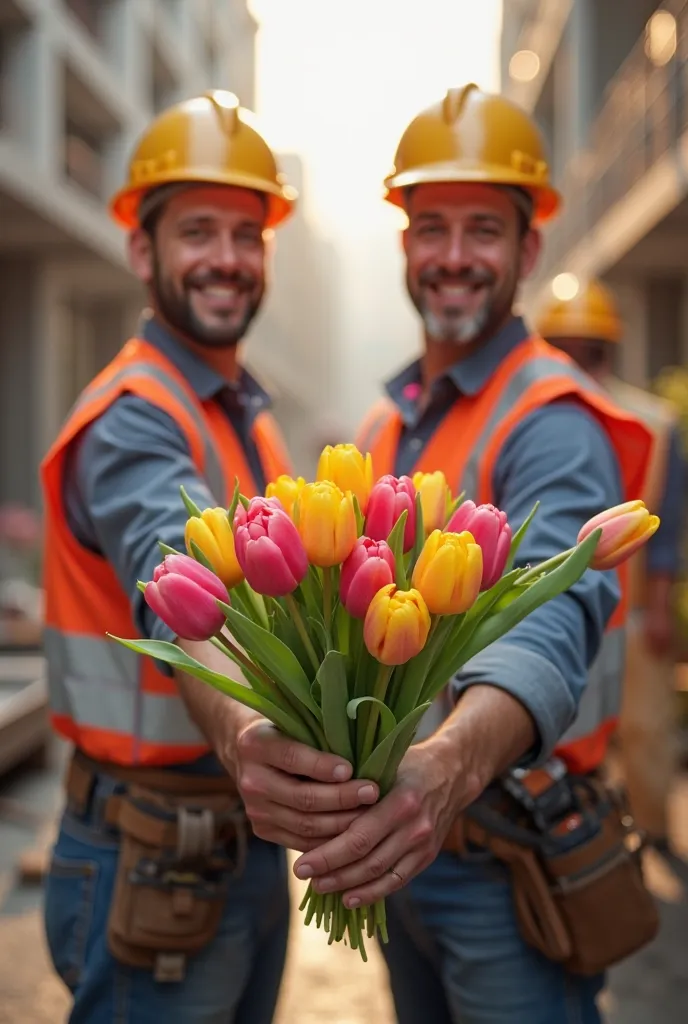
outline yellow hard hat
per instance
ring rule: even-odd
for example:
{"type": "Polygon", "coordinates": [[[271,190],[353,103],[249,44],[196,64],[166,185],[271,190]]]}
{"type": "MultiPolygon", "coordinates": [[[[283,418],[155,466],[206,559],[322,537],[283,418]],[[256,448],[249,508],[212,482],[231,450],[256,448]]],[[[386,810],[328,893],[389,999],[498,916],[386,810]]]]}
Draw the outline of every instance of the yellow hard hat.
{"type": "Polygon", "coordinates": [[[155,119],[140,139],[130,162],[128,183],[110,201],[110,213],[123,228],[137,227],[139,205],[143,196],[161,185],[190,182],[238,186],[265,193],[268,198],[268,214],[266,226],[273,227],[290,215],[298,193],[287,184],[277,165],[273,152],[254,126],[252,114],[240,106],[236,95],[223,90],[209,90],[198,97],[184,101],[166,110],[155,119]]]}
{"type": "Polygon", "coordinates": [[[407,127],[397,147],[393,170],[385,180],[385,199],[398,206],[404,207],[404,189],[417,184],[446,182],[481,183],[516,186],[530,194],[534,202],[533,221],[541,223],[553,217],[561,205],[561,196],[551,185],[549,167],[543,139],[535,122],[517,105],[500,95],[485,93],[473,83],[448,91],[443,100],[421,112],[407,127]]]}
{"type": "Polygon", "coordinates": [[[599,281],[591,280],[586,283],[578,282],[573,278],[574,286],[577,282],[577,290],[570,298],[558,298],[554,292],[550,300],[541,312],[536,325],[538,333],[547,340],[561,338],[576,338],[597,339],[615,343],[621,341],[623,328],[612,293],[599,281]]]}

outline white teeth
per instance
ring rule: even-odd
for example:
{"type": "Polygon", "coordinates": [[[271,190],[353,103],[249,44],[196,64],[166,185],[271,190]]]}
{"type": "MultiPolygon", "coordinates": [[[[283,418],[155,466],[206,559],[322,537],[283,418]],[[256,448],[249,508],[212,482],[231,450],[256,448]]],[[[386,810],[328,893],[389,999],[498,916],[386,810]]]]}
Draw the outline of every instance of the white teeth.
{"type": "Polygon", "coordinates": [[[213,297],[224,299],[231,299],[236,297],[238,293],[237,289],[232,287],[218,286],[214,286],[205,286],[203,290],[207,294],[213,297]]]}
{"type": "Polygon", "coordinates": [[[441,291],[449,297],[452,298],[460,298],[469,294],[470,290],[467,286],[449,286],[445,285],[441,287],[441,291]]]}

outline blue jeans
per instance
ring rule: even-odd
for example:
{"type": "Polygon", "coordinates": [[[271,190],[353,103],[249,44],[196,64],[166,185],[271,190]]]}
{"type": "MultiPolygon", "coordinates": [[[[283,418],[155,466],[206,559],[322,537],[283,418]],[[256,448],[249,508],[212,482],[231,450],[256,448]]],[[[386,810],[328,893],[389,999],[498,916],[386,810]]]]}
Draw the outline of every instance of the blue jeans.
{"type": "Polygon", "coordinates": [[[45,924],[49,949],[55,969],[75,998],[68,1024],[214,1024],[270,1024],[274,1014],[287,947],[289,912],[286,851],[253,837],[249,842],[245,868],[240,877],[229,880],[225,911],[216,937],[203,951],[189,958],[185,978],[179,982],[156,982],[151,971],[123,966],[112,957],[107,946],[107,924],[119,856],[118,836],[92,820],[77,818],[66,810],[54,850],[45,896],[45,924]]]}
{"type": "Polygon", "coordinates": [[[399,1024],[417,1024],[423,1020],[437,1024],[601,1024],[595,1000],[603,985],[603,977],[576,978],[526,944],[519,935],[514,909],[510,882],[506,870],[487,853],[477,852],[461,857],[442,852],[434,863],[402,890],[387,900],[390,944],[382,947],[388,965],[399,1024]]]}

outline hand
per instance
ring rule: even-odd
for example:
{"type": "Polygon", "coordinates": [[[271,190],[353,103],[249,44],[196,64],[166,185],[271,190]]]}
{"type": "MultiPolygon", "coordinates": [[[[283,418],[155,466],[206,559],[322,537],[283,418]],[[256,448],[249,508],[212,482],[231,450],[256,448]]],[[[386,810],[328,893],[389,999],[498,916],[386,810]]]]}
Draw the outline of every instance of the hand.
{"type": "Polygon", "coordinates": [[[283,736],[265,719],[254,717],[239,728],[233,753],[233,773],[255,834],[261,838],[298,851],[308,851],[344,831],[360,816],[362,808],[375,803],[379,795],[379,788],[371,782],[352,778],[352,765],[336,755],[320,752],[283,736]]]}
{"type": "Polygon", "coordinates": [[[434,738],[410,748],[400,766],[394,788],[377,806],[358,816],[345,832],[308,853],[296,862],[294,872],[299,879],[312,878],[316,892],[343,892],[346,907],[368,905],[402,887],[434,860],[451,825],[460,811],[477,797],[483,788],[473,773],[457,771],[457,750],[434,738]]]}

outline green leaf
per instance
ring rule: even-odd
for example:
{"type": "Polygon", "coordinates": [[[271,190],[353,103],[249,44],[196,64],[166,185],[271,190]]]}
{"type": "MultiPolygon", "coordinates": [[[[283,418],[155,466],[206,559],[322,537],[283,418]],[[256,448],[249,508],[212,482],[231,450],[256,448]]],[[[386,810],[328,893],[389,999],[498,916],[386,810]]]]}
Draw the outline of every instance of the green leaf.
{"type": "Polygon", "coordinates": [[[358,778],[363,778],[380,783],[383,778],[390,774],[386,769],[392,757],[397,758],[396,766],[410,745],[420,720],[430,706],[428,702],[418,706],[400,722],[396,726],[377,746],[356,773],[358,778]]]}
{"type": "Polygon", "coordinates": [[[320,684],[323,728],[328,745],[331,751],[347,760],[353,765],[354,756],[350,738],[349,725],[347,716],[348,690],[345,657],[338,651],[329,651],[325,657],[316,676],[316,681],[320,684]]]}
{"type": "Polygon", "coordinates": [[[406,590],[407,586],[407,582],[406,571],[404,563],[403,546],[405,526],[408,518],[408,512],[405,508],[401,513],[390,533],[387,542],[394,555],[395,563],[395,581],[398,588],[406,590]]]}
{"type": "Polygon", "coordinates": [[[228,519],[232,532],[234,529],[234,517],[240,498],[240,489],[239,478],[235,476],[235,485],[231,502],[227,512],[228,519]]]}
{"type": "Polygon", "coordinates": [[[355,513],[357,528],[357,534],[359,537],[362,535],[365,521],[357,496],[352,494],[353,505],[355,513]]]}
{"type": "Polygon", "coordinates": [[[145,640],[133,641],[123,639],[108,633],[109,637],[133,651],[156,659],[197,678],[242,704],[261,713],[286,734],[312,747],[314,742],[312,735],[304,723],[278,707],[269,700],[251,689],[217,672],[210,670],[184,652],[175,644],[164,641],[145,640]]]}
{"type": "Polygon", "coordinates": [[[588,567],[596,549],[602,530],[596,530],[586,540],[576,547],[565,561],[552,571],[536,580],[531,586],[505,609],[488,616],[480,624],[461,653],[461,664],[451,668],[450,675],[454,674],[460,667],[482,650],[506,634],[525,618],[543,604],[569,589],[579,580],[588,567]]]}
{"type": "Polygon", "coordinates": [[[453,515],[465,499],[465,491],[463,491],[450,503],[446,519],[445,526],[449,521],[453,515]]]}
{"type": "Polygon", "coordinates": [[[208,569],[213,572],[215,571],[210,561],[204,554],[194,539],[190,539],[190,546],[194,559],[208,569]]]}
{"type": "Polygon", "coordinates": [[[196,517],[201,518],[202,513],[200,509],[192,500],[187,493],[183,485],[180,488],[180,493],[189,517],[196,517]]]}
{"type": "Polygon", "coordinates": [[[309,616],[307,620],[310,634],[317,648],[324,654],[328,649],[329,644],[326,630],[324,624],[320,619],[316,619],[309,616]]]}
{"type": "Polygon", "coordinates": [[[393,731],[397,724],[396,718],[393,712],[388,705],[372,696],[364,696],[350,700],[346,707],[346,713],[350,719],[356,719],[360,705],[367,702],[377,705],[380,715],[380,734],[383,739],[393,731]]]}
{"type": "Polygon", "coordinates": [[[402,729],[395,740],[390,754],[379,782],[381,794],[386,795],[394,785],[399,766],[414,738],[420,719],[431,705],[427,703],[423,703],[400,724],[408,723],[406,728],[402,729]]]}
{"type": "Polygon", "coordinates": [[[158,542],[158,546],[163,556],[168,555],[176,555],[181,554],[186,552],[180,552],[170,546],[159,540],[158,542]]]}
{"type": "Polygon", "coordinates": [[[409,579],[412,576],[413,570],[423,547],[425,543],[425,533],[422,509],[421,493],[417,491],[415,498],[415,532],[414,545],[411,552],[407,571],[409,579]]]}
{"type": "Polygon", "coordinates": [[[510,570],[514,564],[515,558],[521,543],[538,509],[540,502],[537,501],[526,519],[516,532],[512,538],[510,549],[505,568],[505,571],[510,570]]]}
{"type": "Polygon", "coordinates": [[[280,640],[273,634],[224,603],[218,602],[225,615],[231,633],[256,662],[260,664],[275,681],[285,688],[313,713],[320,722],[320,710],[311,695],[309,681],[296,655],[280,640]]]}

